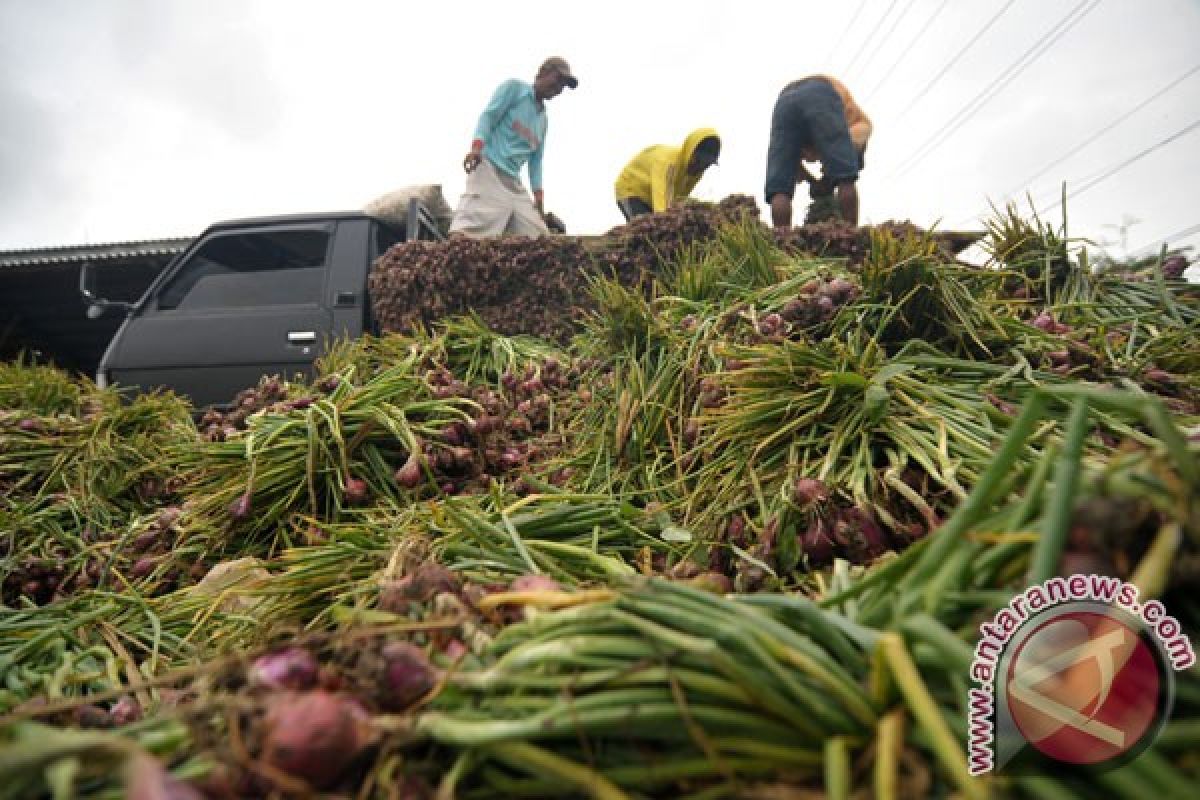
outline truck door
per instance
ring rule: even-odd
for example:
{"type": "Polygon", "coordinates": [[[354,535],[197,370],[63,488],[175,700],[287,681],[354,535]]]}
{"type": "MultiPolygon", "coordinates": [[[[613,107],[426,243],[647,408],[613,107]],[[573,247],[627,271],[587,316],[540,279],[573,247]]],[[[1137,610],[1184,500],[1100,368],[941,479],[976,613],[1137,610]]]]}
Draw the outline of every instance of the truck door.
{"type": "Polygon", "coordinates": [[[211,233],[143,302],[138,312],[127,320],[105,360],[111,381],[121,386],[168,387],[191,398],[197,406],[228,404],[239,390],[255,386],[263,375],[279,374],[288,379],[299,373],[309,377],[313,363],[332,334],[333,316],[324,300],[336,222],[263,226],[211,233]]]}

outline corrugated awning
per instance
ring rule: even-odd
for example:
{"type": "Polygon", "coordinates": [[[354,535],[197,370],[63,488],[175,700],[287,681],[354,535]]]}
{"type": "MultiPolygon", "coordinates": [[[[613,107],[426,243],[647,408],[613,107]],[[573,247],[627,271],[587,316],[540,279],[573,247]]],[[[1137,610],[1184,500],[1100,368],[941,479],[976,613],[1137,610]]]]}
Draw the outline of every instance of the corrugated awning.
{"type": "Polygon", "coordinates": [[[149,257],[161,259],[176,256],[193,240],[189,237],[90,245],[0,251],[0,268],[46,265],[58,265],[100,261],[127,260],[149,257]]]}

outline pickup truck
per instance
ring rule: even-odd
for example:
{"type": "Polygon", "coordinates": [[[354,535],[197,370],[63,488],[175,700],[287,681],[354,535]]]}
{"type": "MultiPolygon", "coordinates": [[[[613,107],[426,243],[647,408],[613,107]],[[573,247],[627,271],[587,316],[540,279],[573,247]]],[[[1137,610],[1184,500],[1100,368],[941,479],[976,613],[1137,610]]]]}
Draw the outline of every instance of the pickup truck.
{"type": "Polygon", "coordinates": [[[314,362],[335,339],[377,332],[367,291],[367,276],[374,262],[397,242],[419,239],[443,239],[432,214],[414,199],[403,225],[390,225],[361,211],[302,214],[225,221],[212,225],[164,268],[136,303],[112,302],[96,296],[93,265],[85,264],[80,272],[80,290],[88,304],[88,316],[95,319],[112,308],[127,315],[105,352],[96,374],[96,382],[142,392],[164,387],[191,399],[196,408],[227,405],[240,390],[255,386],[264,375],[312,376],[314,362]]]}

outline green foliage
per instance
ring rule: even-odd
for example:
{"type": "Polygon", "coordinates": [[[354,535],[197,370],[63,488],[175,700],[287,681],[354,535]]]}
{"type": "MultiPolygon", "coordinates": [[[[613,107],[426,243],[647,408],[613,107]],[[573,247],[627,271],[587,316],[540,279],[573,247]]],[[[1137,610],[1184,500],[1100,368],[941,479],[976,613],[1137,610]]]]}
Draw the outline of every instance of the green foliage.
{"type": "Polygon", "coordinates": [[[1035,211],[1029,220],[1019,214],[1015,203],[1010,202],[1002,212],[994,209],[994,217],[984,222],[988,233],[984,246],[994,265],[1010,272],[1005,284],[1011,290],[1018,290],[1029,296],[1039,296],[1049,303],[1085,300],[1090,292],[1089,271],[1084,254],[1079,263],[1073,261],[1070,254],[1071,241],[1067,233],[1065,211],[1063,225],[1057,229],[1040,218],[1035,211]]]}
{"type": "Polygon", "coordinates": [[[536,337],[526,335],[506,336],[493,332],[475,314],[447,319],[439,325],[437,341],[444,355],[445,366],[467,383],[481,382],[499,384],[505,374],[515,375],[521,373],[532,363],[554,358],[561,363],[568,360],[562,349],[536,337]]]}
{"type": "Polygon", "coordinates": [[[987,303],[995,296],[999,283],[995,276],[944,262],[932,233],[909,231],[899,235],[882,228],[872,230],[869,251],[862,268],[863,299],[868,305],[866,319],[856,319],[849,325],[874,330],[879,340],[895,348],[915,338],[957,352],[990,353],[985,337],[1004,334],[987,303]]]}
{"type": "Polygon", "coordinates": [[[35,364],[23,354],[13,361],[0,363],[0,411],[17,411],[44,416],[78,413],[85,394],[95,389],[53,366],[35,364]]]}
{"type": "Polygon", "coordinates": [[[667,327],[651,303],[639,289],[626,287],[611,279],[597,277],[590,280],[589,292],[596,309],[585,321],[580,345],[594,355],[609,356],[628,351],[637,352],[661,346],[667,342],[667,327]]]}

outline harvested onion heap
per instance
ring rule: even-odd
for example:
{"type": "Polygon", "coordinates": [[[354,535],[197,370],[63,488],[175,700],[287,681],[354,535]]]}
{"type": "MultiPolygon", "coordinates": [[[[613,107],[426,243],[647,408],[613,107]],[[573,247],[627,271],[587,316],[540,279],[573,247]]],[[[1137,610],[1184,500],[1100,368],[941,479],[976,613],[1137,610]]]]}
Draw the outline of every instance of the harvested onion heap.
{"type": "MultiPolygon", "coordinates": [[[[336,655],[323,665],[309,648],[295,645],[268,653],[255,660],[245,676],[248,690],[257,694],[257,703],[264,711],[248,729],[248,734],[256,743],[262,763],[288,778],[298,778],[315,789],[333,788],[354,767],[363,767],[363,755],[379,741],[380,732],[371,723],[372,713],[407,711],[426,699],[439,682],[440,670],[431,664],[423,649],[405,641],[378,640],[360,645],[354,652],[336,655]]],[[[255,791],[254,775],[241,775],[242,788],[255,791]]],[[[256,789],[265,791],[269,783],[256,789]]]]}
{"type": "MultiPolygon", "coordinates": [[[[701,236],[712,220],[688,208],[627,226],[610,249],[586,247],[597,263],[640,249],[613,281],[595,281],[587,330],[568,346],[498,334],[470,318],[333,350],[312,385],[266,382],[241,397],[235,417],[211,416],[198,439],[184,408],[160,398],[123,406],[106,393],[0,370],[0,473],[4,593],[0,707],[53,724],[0,729],[7,790],[16,796],[115,793],[129,756],[128,797],[254,797],[327,791],[344,797],[523,796],[679,797],[821,791],[830,796],[978,796],[982,787],[964,776],[962,691],[978,623],[1015,591],[1058,571],[1102,572],[1137,582],[1194,630],[1197,577],[1195,434],[1200,296],[1178,283],[1084,275],[1057,252],[1054,270],[1026,247],[1020,262],[982,271],[948,262],[927,237],[837,229],[844,259],[793,258],[764,227],[744,223],[659,266],[646,237],[701,236]]],[[[1050,770],[1011,776],[993,790],[1023,796],[1185,796],[1196,780],[1198,694],[1193,675],[1180,673],[1175,712],[1155,750],[1103,776],[1050,770]]],[[[536,269],[573,244],[514,242],[501,269],[524,268],[556,326],[569,292],[536,269]]],[[[540,323],[528,307],[504,311],[540,323]]],[[[504,287],[476,288],[498,302],[504,287]]]]}
{"type": "MultiPolygon", "coordinates": [[[[723,224],[759,219],[759,211],[752,197],[733,195],[716,204],[689,202],[662,213],[639,217],[599,238],[556,236],[535,239],[511,238],[481,240],[458,238],[443,242],[412,242],[395,245],[373,268],[369,281],[374,316],[384,332],[408,332],[446,317],[473,311],[492,329],[503,334],[527,333],[564,343],[576,330],[577,313],[595,308],[587,288],[591,278],[613,275],[624,286],[647,289],[664,264],[685,248],[713,240],[723,224]]],[[[803,252],[861,261],[866,235],[850,226],[822,223],[775,236],[780,246],[788,252],[803,252]]]]}

